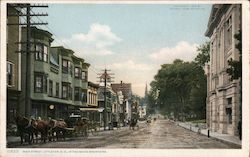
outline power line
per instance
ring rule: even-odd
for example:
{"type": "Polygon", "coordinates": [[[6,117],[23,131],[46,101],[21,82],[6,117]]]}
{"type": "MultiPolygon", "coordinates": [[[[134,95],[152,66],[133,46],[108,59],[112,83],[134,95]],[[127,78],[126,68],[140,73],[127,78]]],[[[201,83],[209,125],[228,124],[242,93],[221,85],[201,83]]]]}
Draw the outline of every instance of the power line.
{"type": "MultiPolygon", "coordinates": [[[[56,38],[58,40],[57,43],[60,44],[58,41],[59,41],[61,42],[61,44],[65,46],[70,49],[72,49],[69,45],[62,41],[56,34],[49,26],[45,25],[45,26],[56,38]]],[[[98,71],[92,64],[90,67],[91,69],[92,67],[92,71],[97,74],[98,74],[97,70],[98,71]]],[[[39,17],[35,17],[40,21],[42,21],[39,17]]],[[[89,61],[85,59],[87,62],[89,61]]],[[[31,11],[32,13],[34,12],[32,11],[31,11]]]]}
{"type": "Polygon", "coordinates": [[[104,130],[106,130],[107,122],[107,99],[106,101],[107,91],[106,93],[107,89],[107,84],[108,82],[112,82],[112,80],[110,79],[115,78],[110,76],[115,74],[109,73],[107,72],[111,70],[107,70],[106,67],[103,71],[105,72],[98,74],[101,75],[97,78],[100,78],[100,83],[104,81],[104,108],[103,112],[104,120],[104,130]]]}
{"type": "MultiPolygon", "coordinates": [[[[7,23],[7,25],[16,25],[20,26],[21,25],[25,25],[26,27],[26,41],[24,42],[18,42],[18,44],[25,44],[26,46],[26,51],[21,50],[20,53],[25,52],[22,57],[23,57],[27,60],[23,63],[25,63],[25,76],[22,82],[25,82],[26,86],[22,90],[22,96],[20,97],[24,97],[24,106],[22,106],[22,112],[26,115],[24,116],[29,116],[31,112],[31,99],[30,95],[31,93],[30,89],[28,85],[30,82],[30,80],[31,72],[29,68],[30,64],[30,53],[34,52],[32,51],[31,50],[31,44],[33,44],[34,43],[30,41],[31,33],[31,26],[36,25],[45,25],[48,23],[44,23],[42,20],[39,24],[39,22],[33,22],[31,21],[31,17],[46,16],[47,16],[47,14],[39,13],[34,13],[34,11],[31,15],[31,9],[34,7],[38,7],[36,8],[43,7],[49,7],[46,5],[32,5],[28,3],[29,4],[8,4],[7,7],[11,7],[17,10],[21,10],[15,14],[7,12],[9,14],[6,14],[13,17],[15,16],[19,18],[20,17],[26,17],[24,21],[21,20],[21,19],[16,22],[18,23],[7,23]],[[27,12],[23,12],[24,9],[27,12]]],[[[21,110],[21,108],[18,109],[21,110]]]]}

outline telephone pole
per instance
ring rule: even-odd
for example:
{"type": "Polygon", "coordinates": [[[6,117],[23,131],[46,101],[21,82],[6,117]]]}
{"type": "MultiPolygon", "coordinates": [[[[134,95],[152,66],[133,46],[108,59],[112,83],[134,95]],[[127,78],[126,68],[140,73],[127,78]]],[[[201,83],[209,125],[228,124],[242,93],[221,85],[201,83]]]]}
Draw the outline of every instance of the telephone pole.
{"type": "Polygon", "coordinates": [[[34,8],[49,7],[46,5],[35,5],[27,3],[23,4],[8,4],[8,7],[15,7],[13,8],[18,9],[21,11],[17,14],[9,14],[6,16],[15,16],[22,17],[22,16],[26,18],[26,20],[25,22],[13,23],[9,23],[6,25],[21,25],[26,26],[26,42],[19,42],[16,44],[25,44],[26,46],[26,51],[17,51],[17,53],[23,53],[23,57],[26,59],[25,66],[25,72],[20,75],[24,75],[25,73],[25,80],[22,81],[21,90],[25,93],[21,94],[25,97],[24,106],[20,107],[19,108],[19,109],[24,108],[24,110],[22,111],[26,117],[30,116],[31,111],[30,86],[27,86],[30,84],[31,80],[30,81],[31,72],[29,68],[30,66],[30,53],[35,53],[35,51],[31,51],[31,44],[35,44],[33,41],[32,43],[30,39],[31,37],[31,26],[38,25],[46,25],[49,23],[39,22],[31,22],[31,17],[46,16],[48,16],[48,14],[39,13],[35,13],[31,14],[31,9],[34,8]],[[26,13],[21,12],[23,11],[21,10],[26,9],[26,13]]]}
{"type": "Polygon", "coordinates": [[[111,70],[107,70],[106,67],[103,71],[105,72],[97,75],[101,75],[97,78],[100,78],[100,83],[104,83],[104,94],[103,92],[104,98],[104,108],[103,112],[104,126],[104,130],[106,130],[107,124],[107,83],[111,83],[112,81],[111,79],[115,78],[110,76],[115,74],[111,73],[109,73],[107,72],[111,70]]]}

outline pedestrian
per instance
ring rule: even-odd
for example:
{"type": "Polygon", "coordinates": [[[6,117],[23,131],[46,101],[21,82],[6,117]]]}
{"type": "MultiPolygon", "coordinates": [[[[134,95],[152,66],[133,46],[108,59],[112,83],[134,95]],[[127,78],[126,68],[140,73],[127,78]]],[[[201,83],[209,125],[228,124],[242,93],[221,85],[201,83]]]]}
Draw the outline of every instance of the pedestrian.
{"type": "Polygon", "coordinates": [[[239,138],[241,141],[242,137],[242,123],[240,119],[238,122],[238,130],[239,138]]]}

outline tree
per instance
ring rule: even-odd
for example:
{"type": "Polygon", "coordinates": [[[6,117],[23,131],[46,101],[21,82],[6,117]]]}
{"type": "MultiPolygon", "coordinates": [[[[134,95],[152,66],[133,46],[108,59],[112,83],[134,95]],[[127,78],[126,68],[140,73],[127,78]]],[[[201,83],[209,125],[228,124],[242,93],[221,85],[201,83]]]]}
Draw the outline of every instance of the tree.
{"type": "Polygon", "coordinates": [[[239,81],[240,89],[240,119],[242,118],[242,30],[240,29],[238,33],[234,35],[234,38],[238,41],[235,46],[239,53],[239,58],[238,62],[237,60],[232,60],[232,59],[228,61],[228,65],[227,72],[229,75],[231,80],[235,80],[240,79],[239,81]]]}
{"type": "Polygon", "coordinates": [[[234,38],[238,40],[238,43],[235,45],[239,52],[239,60],[234,60],[230,59],[228,62],[228,65],[227,72],[230,76],[231,80],[236,80],[242,77],[242,32],[241,29],[236,35],[235,33],[234,38]]]}
{"type": "MultiPolygon", "coordinates": [[[[159,95],[156,99],[155,105],[156,103],[161,111],[166,114],[171,115],[178,119],[183,120],[191,114],[193,114],[196,112],[205,112],[199,108],[204,108],[205,101],[203,97],[206,97],[206,93],[198,91],[201,90],[206,91],[206,81],[203,69],[194,62],[185,62],[177,58],[172,64],[165,64],[161,66],[161,68],[155,76],[155,80],[150,84],[153,93],[155,94],[159,89],[159,95]]],[[[202,113],[197,115],[203,115],[202,113]]]]}
{"type": "Polygon", "coordinates": [[[205,43],[201,45],[198,47],[197,46],[197,51],[199,52],[195,59],[195,63],[202,67],[206,64],[205,63],[209,62],[210,60],[210,42],[205,42],[205,43]]]}

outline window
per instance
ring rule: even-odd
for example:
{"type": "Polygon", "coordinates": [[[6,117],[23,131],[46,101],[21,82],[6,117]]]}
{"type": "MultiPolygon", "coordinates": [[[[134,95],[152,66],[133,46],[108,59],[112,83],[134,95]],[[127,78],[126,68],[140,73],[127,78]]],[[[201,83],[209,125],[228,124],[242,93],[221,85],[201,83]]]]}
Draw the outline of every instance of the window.
{"type": "Polygon", "coordinates": [[[70,85],[70,83],[68,87],[69,89],[69,99],[72,100],[72,89],[70,85]]]}
{"type": "Polygon", "coordinates": [[[76,67],[75,68],[75,78],[80,78],[80,68],[76,67]]]}
{"type": "Polygon", "coordinates": [[[63,59],[62,62],[63,63],[62,66],[62,72],[66,74],[71,74],[72,77],[72,66],[70,61],[68,60],[63,59]]]}
{"type": "Polygon", "coordinates": [[[36,76],[35,79],[35,92],[42,93],[42,76],[36,76]]]}
{"type": "Polygon", "coordinates": [[[43,49],[42,51],[42,45],[38,44],[40,45],[36,45],[35,48],[36,49],[35,58],[37,60],[41,60],[42,62],[43,58],[42,53],[43,49]]]}
{"type": "Polygon", "coordinates": [[[81,100],[82,102],[87,103],[87,90],[83,90],[82,88],[81,96],[81,100]]]}
{"type": "Polygon", "coordinates": [[[43,51],[44,52],[43,55],[44,61],[47,62],[48,60],[48,50],[47,46],[44,45],[43,48],[44,48],[43,51]]]}
{"type": "Polygon", "coordinates": [[[68,61],[68,65],[69,73],[72,77],[73,71],[73,67],[70,61],[68,61]]]}
{"type": "Polygon", "coordinates": [[[62,85],[62,98],[64,99],[68,99],[72,100],[72,89],[70,83],[63,82],[62,85]]]}
{"type": "Polygon", "coordinates": [[[9,62],[7,62],[7,85],[9,86],[13,86],[14,84],[14,64],[9,62]]]}
{"type": "Polygon", "coordinates": [[[45,45],[41,44],[37,44],[36,46],[35,44],[35,51],[36,49],[35,56],[35,60],[37,60],[47,62],[48,60],[48,47],[45,45]]]}
{"type": "Polygon", "coordinates": [[[226,49],[229,50],[232,46],[232,37],[233,39],[232,32],[232,17],[230,16],[226,22],[226,41],[225,39],[226,43],[226,49]]]}
{"type": "Polygon", "coordinates": [[[59,97],[59,83],[57,81],[56,86],[56,97],[59,97]]]}
{"type": "Polygon", "coordinates": [[[49,80],[49,96],[53,96],[53,81],[51,80],[49,80]]]}
{"type": "Polygon", "coordinates": [[[228,123],[231,124],[232,124],[232,98],[227,98],[226,114],[227,115],[228,123]]]}
{"type": "Polygon", "coordinates": [[[35,80],[34,87],[35,85],[34,89],[36,93],[47,93],[47,76],[45,74],[39,73],[35,73],[34,82],[35,80]]]}
{"type": "Polygon", "coordinates": [[[76,101],[80,101],[80,88],[79,87],[75,87],[74,92],[74,100],[76,101]]]}
{"type": "Polygon", "coordinates": [[[37,118],[42,116],[41,111],[41,105],[39,104],[32,104],[32,109],[31,113],[32,117],[37,118]]]}
{"type": "Polygon", "coordinates": [[[83,81],[87,81],[87,72],[86,71],[82,71],[82,75],[81,73],[82,79],[83,81]]]}
{"type": "Polygon", "coordinates": [[[68,72],[68,60],[62,60],[62,72],[67,74],[68,72]]]}
{"type": "Polygon", "coordinates": [[[62,97],[63,99],[67,99],[68,97],[68,86],[64,84],[62,86],[62,97]]]}

